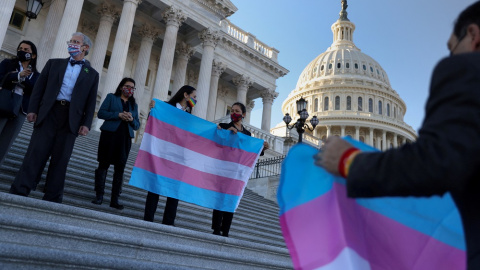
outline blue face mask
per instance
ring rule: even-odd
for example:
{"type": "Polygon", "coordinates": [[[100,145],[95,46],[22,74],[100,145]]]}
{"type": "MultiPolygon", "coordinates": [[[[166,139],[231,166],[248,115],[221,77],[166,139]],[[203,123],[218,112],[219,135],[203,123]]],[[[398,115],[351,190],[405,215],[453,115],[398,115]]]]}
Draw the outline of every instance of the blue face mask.
{"type": "Polygon", "coordinates": [[[74,57],[81,53],[80,47],[81,49],[81,45],[77,44],[69,44],[68,47],[68,51],[71,56],[74,57]]]}

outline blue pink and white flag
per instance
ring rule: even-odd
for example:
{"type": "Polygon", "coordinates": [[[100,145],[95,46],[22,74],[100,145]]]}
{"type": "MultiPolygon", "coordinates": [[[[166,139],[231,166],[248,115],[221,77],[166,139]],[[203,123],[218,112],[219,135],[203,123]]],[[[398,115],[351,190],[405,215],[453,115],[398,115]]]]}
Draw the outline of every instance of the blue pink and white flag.
{"type": "MultiPolygon", "coordinates": [[[[380,270],[388,269],[439,270],[466,269],[466,255],[463,231],[459,214],[449,193],[442,197],[418,198],[411,197],[397,198],[351,199],[347,197],[344,179],[333,176],[314,164],[313,157],[319,150],[304,144],[293,146],[282,165],[281,181],[277,195],[280,208],[280,220],[282,231],[294,265],[295,269],[305,269],[380,270]]],[[[363,151],[373,151],[374,149],[359,142],[348,140],[363,151]]]]}
{"type": "Polygon", "coordinates": [[[178,199],[205,207],[230,212],[235,211],[243,194],[244,189],[263,146],[263,141],[240,133],[234,134],[230,131],[217,129],[217,125],[180,110],[162,101],[156,100],[155,108],[151,110],[137,158],[131,176],[129,184],[157,194],[178,199]]]}

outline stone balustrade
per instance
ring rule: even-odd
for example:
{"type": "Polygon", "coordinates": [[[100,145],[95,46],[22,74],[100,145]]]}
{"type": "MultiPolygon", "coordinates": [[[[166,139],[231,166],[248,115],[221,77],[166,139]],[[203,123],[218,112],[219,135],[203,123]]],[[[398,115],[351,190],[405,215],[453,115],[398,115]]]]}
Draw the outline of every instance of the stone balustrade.
{"type": "Polygon", "coordinates": [[[245,31],[233,24],[228,20],[222,20],[220,24],[222,25],[221,29],[230,36],[252,48],[264,56],[278,63],[278,50],[267,45],[259,40],[253,35],[245,31]]]}

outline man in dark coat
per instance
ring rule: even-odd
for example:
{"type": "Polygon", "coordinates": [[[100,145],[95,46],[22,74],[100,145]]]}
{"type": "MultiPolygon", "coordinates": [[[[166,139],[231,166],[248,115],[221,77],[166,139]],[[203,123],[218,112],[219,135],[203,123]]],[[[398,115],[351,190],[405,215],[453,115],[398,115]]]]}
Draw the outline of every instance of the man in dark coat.
{"type": "Polygon", "coordinates": [[[92,45],[90,39],[82,33],[74,33],[67,43],[70,58],[62,59],[50,59],[46,64],[33,90],[28,110],[27,120],[34,123],[34,129],[29,146],[20,170],[11,186],[10,193],[24,196],[28,196],[31,190],[35,188],[37,175],[39,175],[49,157],[51,157],[46,182],[44,200],[61,203],[63,198],[63,192],[67,165],[71,155],[77,135],[87,136],[92,122],[95,107],[99,77],[98,72],[94,70],[84,58],[87,54],[92,45]]]}
{"type": "Polygon", "coordinates": [[[450,192],[461,216],[466,241],[468,270],[480,269],[480,145],[478,141],[480,137],[480,1],[477,1],[460,14],[448,43],[451,56],[439,62],[433,73],[429,97],[426,106],[426,114],[416,142],[404,145],[397,149],[391,149],[382,153],[363,153],[353,148],[351,144],[337,137],[329,138],[321,152],[315,156],[317,165],[321,166],[331,173],[344,176],[347,180],[346,186],[349,197],[413,196],[424,196],[441,195],[450,192]]]}

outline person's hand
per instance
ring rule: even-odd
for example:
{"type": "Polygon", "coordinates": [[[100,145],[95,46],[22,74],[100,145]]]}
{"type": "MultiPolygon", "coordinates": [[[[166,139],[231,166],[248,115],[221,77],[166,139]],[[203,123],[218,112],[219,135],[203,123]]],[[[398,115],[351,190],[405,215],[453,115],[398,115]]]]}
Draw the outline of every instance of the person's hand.
{"type": "Polygon", "coordinates": [[[330,173],[336,175],[340,175],[338,168],[338,164],[342,156],[345,151],[354,146],[337,136],[332,136],[327,139],[324,145],[320,151],[314,157],[315,161],[315,165],[322,167],[330,173]]]}
{"type": "Polygon", "coordinates": [[[265,150],[269,149],[269,145],[268,142],[264,141],[263,146],[263,150],[265,150]]]}
{"type": "Polygon", "coordinates": [[[217,124],[217,129],[222,129],[219,124],[218,126],[217,124]]]}
{"type": "Polygon", "coordinates": [[[25,77],[30,76],[32,72],[30,69],[24,69],[24,70],[20,72],[20,77],[23,77],[21,78],[25,77]]]}
{"type": "Polygon", "coordinates": [[[133,117],[131,113],[132,112],[124,112],[124,113],[126,120],[124,120],[129,122],[133,121],[133,117]]]}
{"type": "Polygon", "coordinates": [[[226,129],[231,131],[234,133],[232,134],[237,134],[237,129],[233,127],[229,127],[231,128],[226,129]]]}
{"type": "Polygon", "coordinates": [[[151,109],[155,107],[155,102],[156,101],[152,100],[149,105],[150,110],[151,109]]]}
{"type": "Polygon", "coordinates": [[[78,133],[79,135],[84,136],[88,135],[89,131],[89,128],[85,126],[80,126],[78,133]]]}
{"type": "Polygon", "coordinates": [[[35,113],[28,113],[27,116],[27,121],[30,122],[36,122],[37,116],[37,114],[35,113]]]}

